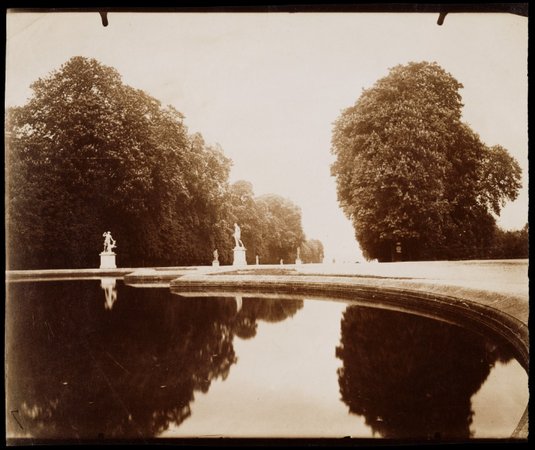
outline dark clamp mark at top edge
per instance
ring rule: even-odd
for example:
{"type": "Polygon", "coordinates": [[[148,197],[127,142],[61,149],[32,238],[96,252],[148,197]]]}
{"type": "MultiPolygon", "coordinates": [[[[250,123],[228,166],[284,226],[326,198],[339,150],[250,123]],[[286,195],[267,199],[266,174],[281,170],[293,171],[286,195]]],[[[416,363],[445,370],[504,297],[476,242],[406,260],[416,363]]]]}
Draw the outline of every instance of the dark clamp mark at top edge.
{"type": "Polygon", "coordinates": [[[105,27],[109,26],[108,25],[107,11],[99,11],[100,17],[101,15],[102,25],[105,27]]]}

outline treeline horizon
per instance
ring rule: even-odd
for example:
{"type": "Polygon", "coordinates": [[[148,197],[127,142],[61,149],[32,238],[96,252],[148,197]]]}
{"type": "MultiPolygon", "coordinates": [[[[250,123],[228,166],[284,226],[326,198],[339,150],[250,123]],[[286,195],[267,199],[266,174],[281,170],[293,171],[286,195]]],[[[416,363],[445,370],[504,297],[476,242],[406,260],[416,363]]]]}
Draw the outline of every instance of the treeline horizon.
{"type": "MultiPolygon", "coordinates": [[[[104,232],[110,231],[117,242],[117,264],[122,267],[148,267],[210,264],[217,249],[221,265],[233,263],[233,224],[240,224],[248,264],[263,264],[294,263],[299,249],[303,263],[322,263],[325,251],[321,242],[304,236],[301,209],[290,200],[275,194],[255,196],[252,183],[243,179],[229,184],[231,162],[219,145],[208,145],[200,133],[189,133],[182,113],[144,92],[124,84],[118,71],[93,59],[76,56],[31,86],[33,94],[26,105],[8,108],[6,118],[6,269],[41,269],[98,267],[104,232]]],[[[367,260],[440,260],[528,258],[529,254],[529,227],[509,232],[499,228],[495,220],[506,200],[515,200],[519,191],[521,170],[517,163],[502,146],[487,147],[469,127],[460,121],[462,104],[458,90],[463,86],[435,63],[413,63],[393,68],[389,75],[364,92],[354,106],[343,111],[334,126],[332,151],[337,159],[330,169],[336,178],[340,205],[354,226],[358,242],[367,260]]]]}
{"type": "Polygon", "coordinates": [[[221,264],[232,264],[234,222],[240,225],[249,264],[255,263],[257,254],[261,263],[294,262],[299,247],[303,262],[322,262],[323,246],[318,240],[307,240],[302,228],[300,208],[288,199],[273,194],[256,198],[250,183],[243,180],[229,185],[231,162],[220,147],[206,144],[200,133],[190,134],[183,121],[184,115],[171,106],[162,106],[161,102],[141,90],[125,85],[117,71],[93,59],[77,56],[32,85],[33,95],[24,106],[8,108],[6,118],[6,269],[41,269],[98,267],[104,232],[110,231],[117,243],[117,264],[122,267],[209,265],[217,248],[221,264]]]}

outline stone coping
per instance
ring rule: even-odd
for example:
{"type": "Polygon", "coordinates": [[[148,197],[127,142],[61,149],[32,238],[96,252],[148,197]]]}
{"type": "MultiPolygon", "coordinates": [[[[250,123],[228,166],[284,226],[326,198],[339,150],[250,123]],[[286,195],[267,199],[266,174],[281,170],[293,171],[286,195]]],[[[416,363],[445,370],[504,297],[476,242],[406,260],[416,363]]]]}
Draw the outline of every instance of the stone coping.
{"type": "MultiPolygon", "coordinates": [[[[529,331],[528,326],[529,306],[521,296],[503,294],[481,289],[475,289],[444,284],[431,284],[422,280],[406,279],[304,275],[270,275],[230,274],[227,270],[226,274],[206,273],[202,275],[187,275],[172,280],[169,285],[172,293],[192,297],[197,292],[204,296],[209,294],[218,295],[230,295],[234,294],[294,296],[346,301],[348,303],[399,310],[444,320],[501,338],[511,349],[513,353],[525,370],[529,373],[529,331]]],[[[527,439],[529,423],[527,407],[511,438],[527,439]]]]}

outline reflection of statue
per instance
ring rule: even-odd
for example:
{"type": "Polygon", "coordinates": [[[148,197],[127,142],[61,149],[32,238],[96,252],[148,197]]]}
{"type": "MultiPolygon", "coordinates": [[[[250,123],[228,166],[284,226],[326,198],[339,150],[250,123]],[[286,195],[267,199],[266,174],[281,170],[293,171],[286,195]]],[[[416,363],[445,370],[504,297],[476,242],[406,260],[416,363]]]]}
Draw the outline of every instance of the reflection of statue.
{"type": "Polygon", "coordinates": [[[105,308],[109,310],[113,309],[113,305],[117,299],[116,278],[101,278],[101,287],[104,291],[105,295],[105,308]]]}
{"type": "Polygon", "coordinates": [[[497,359],[506,360],[510,358],[503,349],[488,345],[484,338],[468,330],[426,318],[390,311],[350,305],[344,313],[341,325],[341,342],[335,352],[344,364],[338,371],[341,397],[352,413],[364,416],[367,425],[383,437],[395,439],[468,439],[471,435],[470,427],[473,414],[471,397],[479,390],[497,359]]]}
{"type": "MultiPolygon", "coordinates": [[[[191,414],[190,407],[195,392],[208,392],[213,379],[226,379],[235,361],[232,327],[236,316],[235,300],[230,298],[218,302],[211,299],[202,299],[198,302],[176,302],[172,294],[155,289],[132,289],[128,291],[128,302],[115,302],[112,310],[102,311],[100,285],[92,284],[85,289],[74,290],[70,284],[52,283],[42,289],[28,289],[29,283],[19,283],[16,296],[32,303],[36,322],[34,327],[31,313],[21,321],[11,320],[16,325],[17,353],[10,353],[8,373],[10,409],[19,409],[17,416],[24,428],[25,437],[41,439],[93,439],[99,435],[105,439],[137,439],[158,436],[170,427],[177,427],[191,414]],[[18,355],[30,355],[31,348],[31,361],[18,355]]],[[[11,317],[22,317],[24,308],[17,306],[11,317]]],[[[18,425],[14,419],[8,422],[16,432],[18,425]]]]}
{"type": "Polygon", "coordinates": [[[112,253],[113,248],[117,247],[116,246],[116,241],[112,238],[111,233],[112,232],[108,231],[103,234],[104,239],[105,237],[104,244],[104,248],[103,252],[106,253],[112,253]]]}
{"type": "Polygon", "coordinates": [[[244,246],[241,240],[241,230],[237,223],[234,223],[234,231],[235,247],[238,247],[243,248],[244,246]]]}
{"type": "Polygon", "coordinates": [[[243,301],[242,296],[236,296],[235,299],[236,303],[237,313],[241,310],[243,303],[243,301]]]}
{"type": "MultiPolygon", "coordinates": [[[[100,287],[91,281],[86,288],[75,290],[70,283],[46,283],[38,289],[31,283],[12,283],[9,298],[24,299],[8,307],[6,319],[12,326],[16,352],[7,352],[6,371],[8,383],[8,409],[18,409],[17,417],[25,428],[19,432],[29,438],[44,439],[92,440],[99,435],[106,440],[135,439],[157,437],[171,427],[176,428],[191,415],[190,404],[195,400],[197,392],[207,393],[215,379],[226,380],[237,359],[234,348],[236,337],[250,338],[255,335],[258,321],[274,323],[293,316],[303,307],[303,300],[289,299],[243,298],[240,310],[236,312],[239,300],[232,298],[199,298],[194,302],[177,300],[169,290],[149,289],[127,289],[127,301],[116,302],[111,310],[103,314],[100,287]],[[33,314],[25,314],[30,306],[33,314]],[[20,356],[31,354],[31,359],[20,356]]],[[[15,431],[21,428],[14,419],[6,423],[15,431]]],[[[114,280],[103,276],[102,285],[114,280]]],[[[210,427],[199,432],[210,433],[210,427]]]]}

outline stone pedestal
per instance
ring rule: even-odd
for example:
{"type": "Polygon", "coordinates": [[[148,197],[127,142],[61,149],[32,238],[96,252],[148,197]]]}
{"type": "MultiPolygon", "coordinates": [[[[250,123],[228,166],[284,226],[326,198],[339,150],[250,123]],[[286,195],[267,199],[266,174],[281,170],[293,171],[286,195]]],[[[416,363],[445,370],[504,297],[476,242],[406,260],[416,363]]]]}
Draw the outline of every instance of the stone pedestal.
{"type": "Polygon", "coordinates": [[[212,266],[215,267],[219,267],[219,265],[220,265],[218,260],[213,260],[212,262],[212,266]]]}
{"type": "Polygon", "coordinates": [[[103,269],[112,269],[117,268],[116,263],[116,258],[115,260],[116,254],[113,252],[101,252],[100,255],[100,268],[103,269]]]}
{"type": "Polygon", "coordinates": [[[234,253],[233,266],[245,266],[247,265],[246,258],[246,251],[245,247],[235,247],[234,249],[234,253]]]}

